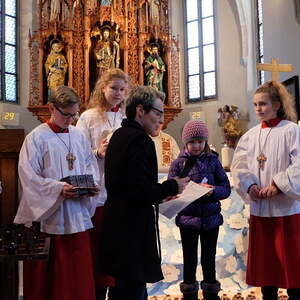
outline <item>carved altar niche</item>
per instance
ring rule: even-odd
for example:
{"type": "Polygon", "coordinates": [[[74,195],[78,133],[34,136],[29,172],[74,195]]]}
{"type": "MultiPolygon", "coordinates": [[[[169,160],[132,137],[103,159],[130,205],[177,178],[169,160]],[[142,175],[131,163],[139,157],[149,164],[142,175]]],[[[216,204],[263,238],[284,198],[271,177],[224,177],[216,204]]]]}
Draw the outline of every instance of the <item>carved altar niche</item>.
{"type": "MultiPolygon", "coordinates": [[[[49,118],[47,103],[47,98],[50,90],[49,85],[49,63],[54,43],[60,44],[60,58],[55,67],[60,67],[62,77],[57,82],[63,80],[64,84],[75,88],[82,100],[81,110],[84,110],[87,106],[91,92],[99,74],[100,65],[99,60],[100,54],[95,53],[101,48],[101,43],[107,42],[107,50],[115,55],[113,62],[115,67],[119,67],[131,76],[133,85],[140,84],[145,84],[145,60],[147,56],[147,50],[153,44],[159,45],[158,50],[165,64],[165,70],[162,83],[163,89],[166,94],[165,107],[165,127],[181,110],[179,79],[179,55],[178,40],[171,35],[169,20],[170,9],[167,0],[41,0],[37,1],[38,13],[38,27],[34,30],[33,34],[29,33],[30,63],[30,97],[28,109],[42,122],[49,118]]],[[[107,65],[111,64],[108,59],[107,65]]]]}

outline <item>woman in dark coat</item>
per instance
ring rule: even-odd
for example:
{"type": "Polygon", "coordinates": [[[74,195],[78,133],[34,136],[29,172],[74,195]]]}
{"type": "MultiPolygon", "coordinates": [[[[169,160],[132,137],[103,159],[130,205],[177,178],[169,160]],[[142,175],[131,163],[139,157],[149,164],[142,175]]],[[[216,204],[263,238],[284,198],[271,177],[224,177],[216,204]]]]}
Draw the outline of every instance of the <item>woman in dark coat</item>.
{"type": "Polygon", "coordinates": [[[188,180],[187,178],[181,179],[177,178],[165,181],[161,184],[157,183],[157,162],[154,144],[149,136],[155,133],[159,126],[163,121],[163,106],[164,94],[150,87],[139,86],[132,90],[129,96],[126,111],[127,119],[123,120],[122,127],[113,134],[106,153],[105,162],[105,179],[108,196],[104,211],[104,218],[101,267],[109,274],[113,275],[116,279],[116,284],[111,295],[113,300],[125,299],[142,300],[146,294],[146,282],[154,283],[162,279],[161,263],[158,228],[158,204],[164,199],[182,192],[188,180]]]}

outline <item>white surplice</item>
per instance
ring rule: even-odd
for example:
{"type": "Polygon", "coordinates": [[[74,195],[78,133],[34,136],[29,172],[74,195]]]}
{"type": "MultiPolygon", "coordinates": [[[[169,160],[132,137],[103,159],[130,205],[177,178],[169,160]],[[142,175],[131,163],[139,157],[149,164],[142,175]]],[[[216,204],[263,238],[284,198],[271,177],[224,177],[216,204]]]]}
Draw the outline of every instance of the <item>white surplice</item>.
{"type": "Polygon", "coordinates": [[[39,221],[41,224],[41,231],[53,234],[68,234],[85,231],[93,227],[91,219],[95,211],[97,199],[99,195],[92,197],[82,197],[78,199],[64,199],[61,194],[64,183],[59,179],[72,175],[92,174],[97,185],[100,183],[100,178],[96,160],[90,148],[89,143],[84,135],[73,126],[69,126],[69,133],[54,133],[46,123],[39,126],[27,135],[20,151],[19,164],[19,175],[22,189],[21,200],[14,222],[18,224],[23,224],[30,226],[33,221],[39,221]],[[69,136],[71,141],[71,151],[76,157],[73,170],[69,170],[66,155],[68,154],[69,140],[69,136]]]}
{"type": "MultiPolygon", "coordinates": [[[[93,108],[87,110],[83,112],[78,121],[76,127],[84,133],[88,139],[95,154],[101,142],[101,140],[105,138],[121,126],[121,123],[125,115],[120,110],[116,112],[106,112],[106,119],[101,116],[97,108],[93,108]]],[[[105,188],[104,177],[104,159],[101,159],[96,156],[100,173],[101,180],[100,185],[100,196],[98,199],[97,206],[103,206],[107,198],[107,193],[105,188]]]]}
{"type": "Polygon", "coordinates": [[[251,214],[255,216],[268,217],[288,216],[300,213],[300,128],[296,124],[283,119],[276,127],[261,128],[260,124],[254,127],[242,136],[235,151],[231,168],[233,177],[234,185],[241,196],[244,200],[251,201],[251,214]],[[282,192],[271,198],[261,199],[257,201],[251,199],[247,193],[249,186],[255,183],[262,187],[268,186],[272,183],[272,179],[282,192]],[[263,153],[267,159],[264,164],[264,169],[259,169],[257,158],[259,154],[259,133],[261,129],[260,145],[263,153]]]}

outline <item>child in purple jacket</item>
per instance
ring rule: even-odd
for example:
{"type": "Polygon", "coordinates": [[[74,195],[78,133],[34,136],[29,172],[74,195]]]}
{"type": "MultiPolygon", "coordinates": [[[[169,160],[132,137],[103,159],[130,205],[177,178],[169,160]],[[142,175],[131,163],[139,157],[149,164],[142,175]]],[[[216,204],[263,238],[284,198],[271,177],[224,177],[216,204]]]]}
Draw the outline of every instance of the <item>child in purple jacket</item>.
{"type": "Polygon", "coordinates": [[[181,236],[183,253],[184,267],[183,273],[184,281],[180,284],[180,288],[185,300],[192,300],[197,299],[199,286],[196,280],[196,270],[198,262],[198,240],[200,235],[201,249],[201,264],[203,272],[203,281],[200,283],[203,294],[205,300],[211,300],[220,299],[217,294],[220,290],[220,283],[216,280],[215,259],[219,227],[223,222],[223,218],[221,214],[221,205],[219,200],[226,199],[230,194],[230,186],[229,181],[216,153],[211,151],[207,143],[208,137],[208,129],[206,123],[199,120],[191,120],[186,123],[183,129],[182,136],[182,140],[185,152],[176,159],[172,164],[169,171],[169,178],[183,175],[182,172],[186,164],[190,164],[191,168],[188,172],[188,176],[193,181],[202,185],[213,188],[212,191],[191,203],[176,216],[176,225],[179,227],[181,236]]]}

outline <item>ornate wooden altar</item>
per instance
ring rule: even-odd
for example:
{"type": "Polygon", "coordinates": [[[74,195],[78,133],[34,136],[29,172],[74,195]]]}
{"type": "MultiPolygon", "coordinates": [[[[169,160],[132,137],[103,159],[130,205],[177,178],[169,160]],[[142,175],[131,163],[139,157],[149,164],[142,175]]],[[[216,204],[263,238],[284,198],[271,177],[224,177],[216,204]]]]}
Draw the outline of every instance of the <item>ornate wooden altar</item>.
{"type": "Polygon", "coordinates": [[[75,88],[82,99],[82,111],[86,108],[92,90],[99,72],[96,52],[98,44],[106,41],[115,47],[110,50],[110,54],[116,54],[117,58],[114,62],[114,66],[119,67],[131,76],[133,84],[146,84],[145,73],[145,62],[153,45],[157,46],[159,54],[166,65],[162,83],[163,89],[166,94],[165,109],[165,125],[173,119],[181,110],[179,79],[179,55],[178,40],[171,35],[169,18],[171,10],[168,0],[41,0],[37,2],[38,14],[38,27],[31,35],[29,32],[30,62],[30,99],[28,109],[36,115],[40,121],[44,121],[50,116],[46,105],[49,92],[49,88],[47,84],[49,68],[46,67],[54,43],[60,43],[61,47],[60,53],[62,58],[56,65],[64,65],[60,69],[64,74],[64,84],[75,88]]]}

